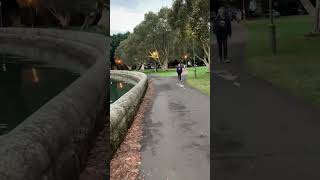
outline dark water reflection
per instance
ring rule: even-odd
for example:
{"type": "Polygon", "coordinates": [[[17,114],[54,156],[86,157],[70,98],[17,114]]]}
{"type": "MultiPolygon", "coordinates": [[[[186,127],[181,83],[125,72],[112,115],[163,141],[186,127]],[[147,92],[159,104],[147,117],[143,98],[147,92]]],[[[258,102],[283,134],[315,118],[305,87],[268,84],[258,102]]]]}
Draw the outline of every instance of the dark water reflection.
{"type": "Polygon", "coordinates": [[[26,58],[8,55],[0,55],[0,131],[0,135],[4,134],[8,132],[19,124],[43,105],[55,96],[79,77],[79,75],[67,71],[46,66],[46,64],[37,63],[31,60],[26,58]]]}
{"type": "Polygon", "coordinates": [[[114,102],[127,92],[134,86],[131,84],[125,83],[120,81],[116,81],[111,79],[110,84],[110,104],[114,102]]]}

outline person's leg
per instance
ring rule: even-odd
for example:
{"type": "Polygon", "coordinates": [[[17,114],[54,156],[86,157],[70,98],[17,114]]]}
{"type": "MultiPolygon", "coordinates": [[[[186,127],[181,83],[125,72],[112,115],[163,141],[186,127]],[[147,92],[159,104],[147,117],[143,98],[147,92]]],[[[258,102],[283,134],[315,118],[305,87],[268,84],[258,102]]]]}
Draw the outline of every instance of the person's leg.
{"type": "Polygon", "coordinates": [[[228,39],[226,37],[223,43],[224,49],[224,55],[225,61],[228,57],[228,44],[227,46],[228,42],[227,44],[228,39]]]}
{"type": "Polygon", "coordinates": [[[225,62],[230,62],[230,60],[228,58],[228,38],[225,38],[224,42],[223,40],[224,54],[224,58],[225,62]]]}
{"type": "Polygon", "coordinates": [[[222,44],[222,38],[219,36],[217,36],[217,40],[219,52],[219,62],[222,62],[223,60],[222,44]]]}

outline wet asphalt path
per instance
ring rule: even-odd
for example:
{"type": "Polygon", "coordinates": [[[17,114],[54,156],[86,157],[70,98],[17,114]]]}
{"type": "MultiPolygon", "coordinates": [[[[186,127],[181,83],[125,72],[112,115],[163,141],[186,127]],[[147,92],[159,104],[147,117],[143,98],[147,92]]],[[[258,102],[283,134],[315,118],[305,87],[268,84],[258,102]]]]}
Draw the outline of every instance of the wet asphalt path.
{"type": "Polygon", "coordinates": [[[229,46],[230,48],[230,59],[234,60],[231,64],[219,65],[214,65],[215,69],[213,74],[211,84],[212,88],[211,113],[212,119],[211,128],[212,162],[211,166],[212,180],[284,180],[288,179],[293,180],[313,180],[320,179],[320,173],[319,169],[320,165],[320,111],[307,103],[301,100],[291,96],[281,90],[274,87],[267,82],[255,79],[243,71],[242,64],[244,57],[245,40],[247,35],[245,29],[239,26],[234,26],[234,35],[229,46]]]}
{"type": "Polygon", "coordinates": [[[210,127],[210,100],[209,96],[205,95],[194,89],[192,89],[184,85],[184,87],[177,84],[176,78],[170,78],[152,77],[156,91],[156,95],[151,112],[148,113],[144,123],[144,136],[142,140],[142,162],[140,170],[140,176],[147,180],[206,180],[210,178],[210,127]]]}

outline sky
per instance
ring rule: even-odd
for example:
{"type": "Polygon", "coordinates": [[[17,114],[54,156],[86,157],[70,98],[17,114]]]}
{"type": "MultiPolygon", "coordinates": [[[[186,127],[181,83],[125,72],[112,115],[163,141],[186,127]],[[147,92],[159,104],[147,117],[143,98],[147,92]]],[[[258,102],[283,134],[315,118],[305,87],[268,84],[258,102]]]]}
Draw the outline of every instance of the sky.
{"type": "Polygon", "coordinates": [[[144,18],[144,14],[150,11],[157,12],[163,7],[165,6],[167,7],[171,7],[173,0],[111,0],[110,3],[110,19],[111,31],[110,29],[111,34],[123,33],[128,32],[132,32],[135,26],[139,24],[144,18]]]}

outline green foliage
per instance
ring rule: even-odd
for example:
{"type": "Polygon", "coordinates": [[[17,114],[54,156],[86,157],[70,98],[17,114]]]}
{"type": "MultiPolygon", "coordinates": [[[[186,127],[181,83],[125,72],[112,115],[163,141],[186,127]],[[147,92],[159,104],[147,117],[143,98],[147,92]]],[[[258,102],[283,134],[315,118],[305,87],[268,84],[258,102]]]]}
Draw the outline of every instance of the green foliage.
{"type": "Polygon", "coordinates": [[[209,43],[209,30],[210,26],[209,24],[210,12],[210,8],[209,10],[210,5],[208,0],[196,0],[195,2],[194,0],[194,4],[192,7],[191,15],[189,19],[190,25],[193,32],[195,36],[200,42],[209,43]]]}
{"type": "Polygon", "coordinates": [[[200,40],[205,40],[209,39],[209,34],[210,2],[209,0],[175,0],[173,4],[172,10],[170,13],[170,17],[171,15],[170,21],[169,21],[173,28],[178,29],[185,35],[188,36],[194,36],[200,40]]]}
{"type": "Polygon", "coordinates": [[[155,60],[166,70],[169,61],[173,60],[179,56],[178,49],[181,51],[182,50],[176,47],[184,47],[183,45],[179,46],[181,42],[179,33],[177,31],[173,30],[169,23],[169,15],[170,9],[166,8],[163,8],[157,13],[150,12],[145,14],[144,20],[138,25],[134,28],[134,32],[129,36],[127,40],[123,41],[119,47],[116,51],[116,56],[124,60],[128,64],[136,64],[140,65],[150,59],[148,54],[151,52],[157,51],[159,55],[159,59],[155,60]]]}
{"type": "Polygon", "coordinates": [[[196,45],[202,47],[203,53],[203,60],[206,64],[210,63],[210,57],[209,55],[210,47],[209,43],[210,39],[210,0],[175,0],[173,4],[172,10],[170,13],[170,17],[171,17],[169,21],[172,27],[180,32],[182,36],[182,38],[191,40],[192,39],[196,39],[196,45]]]}
{"type": "Polygon", "coordinates": [[[209,20],[210,16],[209,5],[209,0],[175,0],[173,4],[172,8],[161,8],[158,13],[149,12],[145,14],[144,20],[140,24],[136,26],[133,33],[129,35],[128,39],[122,42],[116,51],[115,55],[123,60],[128,64],[139,64],[144,63],[151,58],[149,58],[149,53],[155,51],[159,53],[159,58],[155,59],[159,65],[160,64],[163,69],[167,69],[168,63],[177,59],[181,59],[186,55],[191,56],[192,52],[192,45],[194,41],[196,52],[202,50],[197,54],[208,57],[209,47],[209,20]],[[207,50],[203,51],[204,47],[207,50]]]}
{"type": "Polygon", "coordinates": [[[121,34],[122,33],[115,34],[111,36],[111,45],[110,56],[111,62],[114,62],[115,58],[115,52],[119,45],[120,45],[120,41],[121,42],[128,38],[128,37],[130,33],[128,31],[127,33],[121,34]]]}

